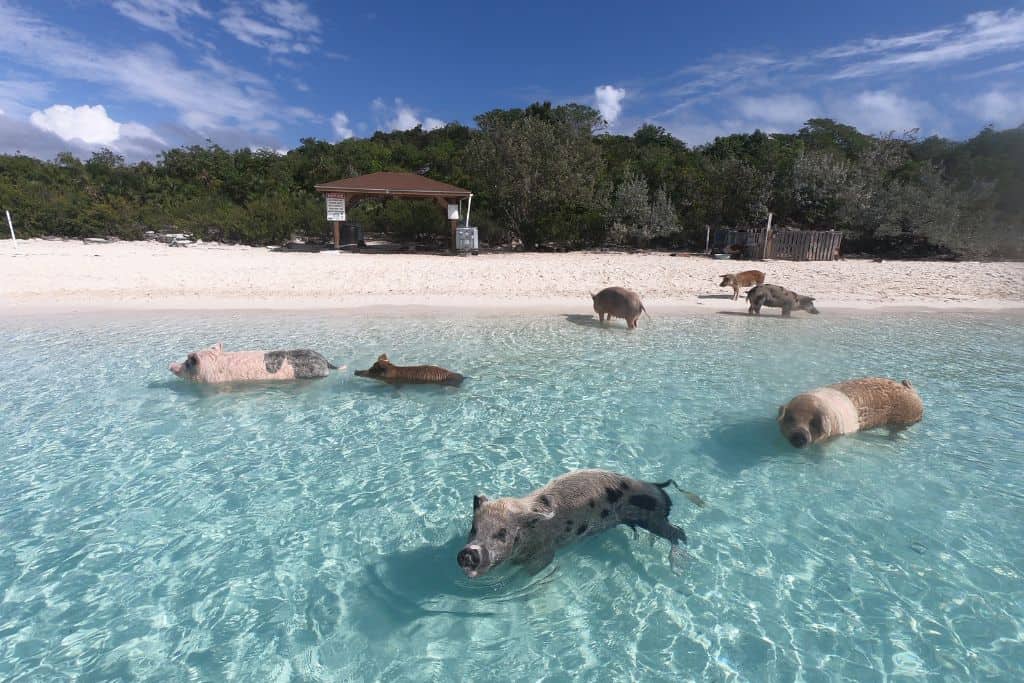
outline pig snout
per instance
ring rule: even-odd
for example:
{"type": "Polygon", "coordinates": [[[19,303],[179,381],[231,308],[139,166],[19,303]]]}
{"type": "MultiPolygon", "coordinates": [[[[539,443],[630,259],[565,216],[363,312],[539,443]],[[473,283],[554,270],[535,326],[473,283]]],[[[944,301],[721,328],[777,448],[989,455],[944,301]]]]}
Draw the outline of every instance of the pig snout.
{"type": "Polygon", "coordinates": [[[462,548],[458,554],[457,559],[458,564],[463,570],[467,577],[474,578],[479,575],[481,568],[484,563],[485,555],[485,550],[478,545],[471,544],[462,548]]]}
{"type": "Polygon", "coordinates": [[[802,448],[808,445],[811,441],[810,433],[806,430],[802,429],[798,429],[789,435],[789,440],[792,445],[797,448],[802,448]]]}
{"type": "Polygon", "coordinates": [[[170,372],[171,372],[177,376],[181,376],[183,369],[183,365],[180,363],[172,363],[169,367],[170,372]]]}

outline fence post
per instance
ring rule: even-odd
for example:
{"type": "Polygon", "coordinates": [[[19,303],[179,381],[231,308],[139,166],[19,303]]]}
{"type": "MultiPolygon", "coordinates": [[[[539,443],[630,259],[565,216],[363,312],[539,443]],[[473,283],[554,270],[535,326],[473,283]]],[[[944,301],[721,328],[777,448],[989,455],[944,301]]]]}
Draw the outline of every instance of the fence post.
{"type": "Polygon", "coordinates": [[[773,213],[769,211],[768,217],[767,224],[764,237],[764,246],[762,256],[762,260],[766,259],[768,254],[768,244],[772,225],[773,213]]]}
{"type": "Polygon", "coordinates": [[[6,216],[10,231],[13,245],[15,251],[17,251],[17,244],[15,234],[11,217],[9,210],[5,210],[6,216]]]}

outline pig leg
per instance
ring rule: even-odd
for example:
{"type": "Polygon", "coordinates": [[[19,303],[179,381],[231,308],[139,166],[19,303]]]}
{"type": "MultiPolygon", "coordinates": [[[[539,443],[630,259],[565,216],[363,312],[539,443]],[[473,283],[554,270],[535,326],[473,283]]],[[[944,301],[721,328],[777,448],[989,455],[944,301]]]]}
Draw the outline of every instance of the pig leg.
{"type": "Polygon", "coordinates": [[[782,310],[781,317],[791,317],[792,306],[789,302],[782,304],[782,310]]]}
{"type": "Polygon", "coordinates": [[[734,284],[733,287],[734,291],[734,295],[732,298],[735,302],[738,298],[739,291],[739,287],[738,286],[734,284]]]}

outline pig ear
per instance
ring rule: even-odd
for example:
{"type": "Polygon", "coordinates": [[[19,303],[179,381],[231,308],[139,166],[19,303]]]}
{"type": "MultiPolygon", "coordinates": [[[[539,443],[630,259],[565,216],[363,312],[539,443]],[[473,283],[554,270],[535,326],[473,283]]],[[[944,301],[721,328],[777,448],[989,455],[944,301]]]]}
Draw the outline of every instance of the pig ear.
{"type": "Polygon", "coordinates": [[[482,495],[475,495],[473,501],[473,508],[475,512],[477,510],[488,500],[486,496],[481,494],[482,495]]]}
{"type": "Polygon", "coordinates": [[[378,358],[378,362],[389,362],[389,360],[387,356],[387,354],[381,354],[378,358]]]}
{"type": "Polygon", "coordinates": [[[211,351],[212,350],[218,353],[222,352],[222,349],[223,345],[221,341],[219,341],[211,347],[211,351]]]}
{"type": "Polygon", "coordinates": [[[555,516],[555,512],[553,511],[547,513],[531,511],[518,514],[518,520],[521,525],[527,528],[533,528],[541,521],[551,519],[555,516]]]}
{"type": "Polygon", "coordinates": [[[781,420],[783,417],[785,413],[786,408],[784,405],[780,405],[778,410],[777,419],[777,420],[781,420]]]}

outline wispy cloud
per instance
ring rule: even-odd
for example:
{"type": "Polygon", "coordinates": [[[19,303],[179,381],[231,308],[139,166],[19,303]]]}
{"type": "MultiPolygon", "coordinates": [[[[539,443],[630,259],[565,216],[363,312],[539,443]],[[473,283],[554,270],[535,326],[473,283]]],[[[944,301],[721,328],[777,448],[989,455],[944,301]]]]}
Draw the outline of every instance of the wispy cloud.
{"type": "Polygon", "coordinates": [[[840,69],[832,78],[839,79],[861,77],[902,70],[933,68],[943,65],[1024,48],[1024,11],[1010,9],[1004,12],[987,11],[968,15],[964,23],[956,27],[933,32],[941,38],[928,43],[914,43],[908,46],[915,49],[904,49],[905,45],[893,45],[882,51],[880,56],[850,64],[840,69]]]}
{"type": "Polygon", "coordinates": [[[1024,125],[1024,91],[1017,91],[997,89],[993,89],[960,105],[961,109],[971,114],[978,120],[985,124],[991,124],[1001,127],[1013,127],[1024,125]]]}
{"type": "Polygon", "coordinates": [[[190,34],[182,27],[181,21],[190,17],[210,18],[209,12],[203,8],[198,0],[113,0],[110,5],[122,15],[146,27],[166,33],[183,42],[192,42],[190,34]]]}
{"type": "Polygon", "coordinates": [[[269,0],[259,4],[258,8],[246,7],[236,4],[231,5],[223,12],[219,23],[223,29],[243,43],[268,50],[272,55],[301,54],[310,54],[315,46],[320,43],[319,33],[321,25],[318,17],[310,11],[306,3],[289,0],[269,0]]]}

